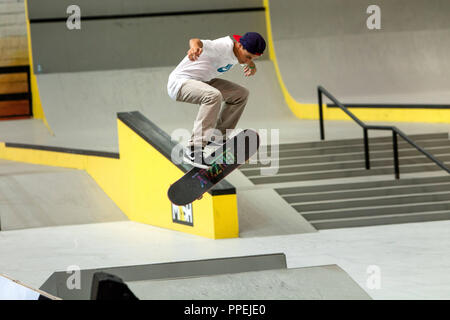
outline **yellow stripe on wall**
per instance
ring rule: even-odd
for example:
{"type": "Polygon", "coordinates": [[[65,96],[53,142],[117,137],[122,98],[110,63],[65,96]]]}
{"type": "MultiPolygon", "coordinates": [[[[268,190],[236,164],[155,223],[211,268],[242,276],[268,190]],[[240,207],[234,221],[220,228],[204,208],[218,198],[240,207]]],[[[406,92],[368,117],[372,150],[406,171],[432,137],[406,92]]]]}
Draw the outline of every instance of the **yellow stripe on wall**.
{"type": "Polygon", "coordinates": [[[24,0],[25,4],[25,10],[27,29],[28,51],[29,58],[30,72],[30,84],[31,88],[30,88],[32,95],[32,106],[33,118],[37,119],[41,119],[49,131],[51,135],[55,135],[54,134],[49,125],[45,116],[40,97],[39,92],[36,76],[34,73],[32,53],[32,46],[30,26],[29,19],[27,4],[27,0],[24,0]]]}

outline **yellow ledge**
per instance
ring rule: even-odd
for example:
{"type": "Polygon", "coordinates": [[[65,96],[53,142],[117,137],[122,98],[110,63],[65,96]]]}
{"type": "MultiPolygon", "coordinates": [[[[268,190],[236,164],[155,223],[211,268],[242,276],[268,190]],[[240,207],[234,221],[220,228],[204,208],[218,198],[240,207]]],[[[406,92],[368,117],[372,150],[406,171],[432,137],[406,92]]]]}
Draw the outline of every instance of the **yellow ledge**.
{"type": "Polygon", "coordinates": [[[0,158],[7,160],[84,170],[90,175],[103,190],[127,216],[130,220],[168,229],[214,239],[239,237],[238,217],[236,194],[218,195],[205,194],[201,200],[194,201],[192,205],[193,226],[172,221],[172,205],[167,196],[167,191],[170,185],[185,173],[126,125],[118,119],[118,126],[120,159],[102,157],[32,149],[6,147],[4,143],[0,143],[0,158]]]}

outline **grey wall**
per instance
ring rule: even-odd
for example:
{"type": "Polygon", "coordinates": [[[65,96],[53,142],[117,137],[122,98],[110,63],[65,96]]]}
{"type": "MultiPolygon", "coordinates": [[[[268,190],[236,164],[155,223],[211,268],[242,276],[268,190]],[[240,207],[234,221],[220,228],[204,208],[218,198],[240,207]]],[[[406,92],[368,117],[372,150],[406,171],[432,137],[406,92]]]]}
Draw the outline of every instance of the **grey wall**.
{"type": "Polygon", "coordinates": [[[174,12],[207,10],[236,9],[262,7],[262,0],[193,0],[193,1],[179,0],[100,0],[27,0],[30,13],[30,19],[67,18],[66,9],[71,5],[77,5],[80,7],[82,16],[93,16],[116,15],[129,14],[174,12]]]}
{"type": "MultiPolygon", "coordinates": [[[[29,15],[34,18],[51,17],[63,18],[57,21],[31,22],[31,33],[34,67],[36,73],[70,72],[82,71],[171,66],[178,64],[188,49],[189,38],[213,39],[234,34],[242,34],[248,31],[256,31],[266,36],[264,11],[243,11],[196,14],[155,16],[84,20],[82,15],[101,15],[101,6],[83,1],[79,2],[87,7],[81,11],[81,30],[69,30],[66,25],[66,15],[60,14],[50,5],[56,1],[34,1],[29,15]],[[42,7],[35,4],[42,3],[42,7]]],[[[122,1],[106,1],[108,5],[103,5],[106,14],[119,14],[154,13],[157,8],[161,12],[200,9],[204,10],[222,8],[221,2],[216,1],[208,2],[180,2],[177,6],[173,3],[135,1],[125,5],[122,1]]],[[[234,9],[240,6],[237,1],[231,1],[226,7],[234,9]]],[[[242,6],[257,5],[261,1],[247,1],[242,6]]]]}

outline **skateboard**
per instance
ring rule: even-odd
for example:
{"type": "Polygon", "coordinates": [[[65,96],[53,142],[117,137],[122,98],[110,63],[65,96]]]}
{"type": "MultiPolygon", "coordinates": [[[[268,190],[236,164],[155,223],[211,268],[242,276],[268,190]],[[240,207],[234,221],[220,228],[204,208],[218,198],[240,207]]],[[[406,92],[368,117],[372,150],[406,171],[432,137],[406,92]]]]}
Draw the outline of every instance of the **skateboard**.
{"type": "Polygon", "coordinates": [[[234,170],[238,168],[249,160],[258,150],[260,141],[258,133],[250,129],[246,129],[235,136],[229,139],[222,145],[212,152],[204,161],[211,165],[208,169],[204,169],[195,167],[189,171],[182,177],[170,186],[168,190],[168,197],[173,204],[181,206],[191,203],[197,199],[201,199],[204,194],[223,179],[234,170]]]}

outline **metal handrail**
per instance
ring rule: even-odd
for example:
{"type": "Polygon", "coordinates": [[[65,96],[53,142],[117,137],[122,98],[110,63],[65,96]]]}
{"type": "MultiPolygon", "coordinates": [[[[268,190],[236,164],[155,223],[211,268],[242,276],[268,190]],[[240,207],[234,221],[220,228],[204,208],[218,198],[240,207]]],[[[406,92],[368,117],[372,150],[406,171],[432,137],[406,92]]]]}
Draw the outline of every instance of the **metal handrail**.
{"type": "Polygon", "coordinates": [[[321,140],[325,140],[323,114],[323,104],[322,95],[326,96],[337,106],[356,122],[357,124],[363,128],[366,169],[370,169],[369,145],[368,136],[368,130],[392,130],[393,140],[394,164],[396,180],[400,178],[398,145],[397,136],[398,135],[415,148],[448,173],[450,173],[450,169],[428,152],[419,146],[404,133],[396,127],[392,126],[383,126],[367,125],[360,120],[332,95],[325,89],[321,86],[318,86],[318,94],[320,122],[320,130],[321,140]]]}

